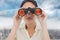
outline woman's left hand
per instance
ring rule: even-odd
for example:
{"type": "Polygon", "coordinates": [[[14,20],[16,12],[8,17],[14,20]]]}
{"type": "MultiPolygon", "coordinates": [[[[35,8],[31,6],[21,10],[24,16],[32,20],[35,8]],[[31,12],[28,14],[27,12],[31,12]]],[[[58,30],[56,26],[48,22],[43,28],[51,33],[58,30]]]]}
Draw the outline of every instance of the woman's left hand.
{"type": "Polygon", "coordinates": [[[38,15],[38,17],[41,23],[45,23],[47,19],[47,16],[43,10],[41,15],[38,15]]]}
{"type": "Polygon", "coordinates": [[[46,23],[47,17],[47,16],[43,10],[42,15],[39,15],[38,17],[41,23],[42,29],[43,27],[43,32],[44,40],[50,40],[50,39],[47,27],[46,23]]]}

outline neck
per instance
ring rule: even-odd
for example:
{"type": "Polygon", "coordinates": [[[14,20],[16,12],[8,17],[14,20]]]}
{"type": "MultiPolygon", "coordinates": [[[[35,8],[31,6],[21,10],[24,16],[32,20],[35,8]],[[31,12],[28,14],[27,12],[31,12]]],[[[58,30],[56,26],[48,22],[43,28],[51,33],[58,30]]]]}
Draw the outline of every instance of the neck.
{"type": "Polygon", "coordinates": [[[36,26],[36,23],[29,23],[31,24],[26,24],[27,31],[28,30],[35,30],[36,26]]]}

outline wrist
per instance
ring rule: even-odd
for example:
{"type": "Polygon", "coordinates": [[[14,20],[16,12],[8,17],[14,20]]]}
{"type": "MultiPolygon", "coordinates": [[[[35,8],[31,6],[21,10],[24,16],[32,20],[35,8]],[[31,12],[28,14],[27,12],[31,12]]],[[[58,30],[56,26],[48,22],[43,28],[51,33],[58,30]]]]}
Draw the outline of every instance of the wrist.
{"type": "Polygon", "coordinates": [[[44,27],[46,27],[46,25],[47,27],[46,22],[41,22],[41,26],[44,27]]]}
{"type": "Polygon", "coordinates": [[[18,27],[19,25],[19,23],[14,23],[13,26],[18,27]]]}
{"type": "Polygon", "coordinates": [[[14,25],[16,24],[13,25],[11,30],[13,31],[10,32],[16,32],[18,28],[18,25],[14,25]]]}
{"type": "Polygon", "coordinates": [[[41,21],[43,22],[39,22],[42,24],[46,24],[46,21],[41,21]]]}

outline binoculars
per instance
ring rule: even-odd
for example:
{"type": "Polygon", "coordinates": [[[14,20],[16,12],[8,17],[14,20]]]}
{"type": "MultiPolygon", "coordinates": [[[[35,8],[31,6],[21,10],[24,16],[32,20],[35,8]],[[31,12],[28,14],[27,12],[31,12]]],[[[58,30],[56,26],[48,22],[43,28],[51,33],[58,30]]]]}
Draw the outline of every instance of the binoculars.
{"type": "Polygon", "coordinates": [[[29,11],[33,14],[39,15],[42,14],[42,10],[39,8],[33,8],[27,7],[29,8],[22,8],[18,10],[18,14],[19,16],[23,16],[29,13],[27,12],[29,11]]]}

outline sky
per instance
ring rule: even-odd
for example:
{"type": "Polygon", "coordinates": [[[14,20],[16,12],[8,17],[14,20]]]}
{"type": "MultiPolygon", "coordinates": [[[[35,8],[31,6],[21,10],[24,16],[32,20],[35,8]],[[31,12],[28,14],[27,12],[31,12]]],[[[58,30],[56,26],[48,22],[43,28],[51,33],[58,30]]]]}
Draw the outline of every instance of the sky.
{"type": "MultiPolygon", "coordinates": [[[[15,14],[17,12],[23,0],[0,0],[0,26],[2,30],[3,28],[9,28],[13,24],[13,17],[15,14]],[[8,24],[9,23],[9,24],[8,24]],[[4,24],[4,25],[3,24],[4,24]]],[[[47,22],[49,26],[51,24],[52,25],[51,23],[51,20],[54,20],[53,23],[54,24],[53,27],[55,24],[58,24],[56,25],[57,26],[58,25],[57,29],[60,28],[59,23],[60,23],[60,0],[36,0],[37,3],[40,8],[43,9],[46,13],[48,15],[48,21],[47,22]],[[49,22],[49,23],[48,22],[49,22]]],[[[49,27],[48,28],[52,29],[52,26],[49,27]]],[[[56,26],[55,29],[56,29],[56,26]]]]}

